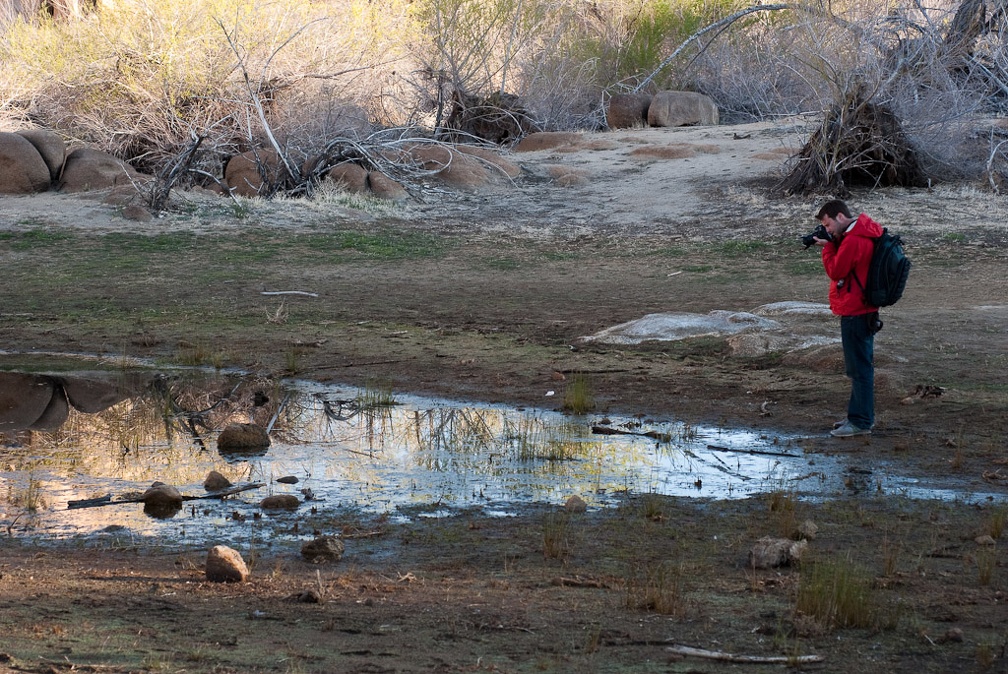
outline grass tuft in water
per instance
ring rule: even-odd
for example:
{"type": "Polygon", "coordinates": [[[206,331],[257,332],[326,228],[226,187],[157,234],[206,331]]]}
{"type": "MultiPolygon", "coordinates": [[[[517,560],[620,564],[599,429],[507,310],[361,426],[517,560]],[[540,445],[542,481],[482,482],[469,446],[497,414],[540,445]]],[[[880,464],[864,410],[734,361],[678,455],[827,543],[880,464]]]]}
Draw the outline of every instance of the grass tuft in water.
{"type": "Polygon", "coordinates": [[[586,414],[595,409],[595,403],[588,378],[580,373],[572,377],[565,391],[563,403],[563,410],[578,415],[586,414]]]}

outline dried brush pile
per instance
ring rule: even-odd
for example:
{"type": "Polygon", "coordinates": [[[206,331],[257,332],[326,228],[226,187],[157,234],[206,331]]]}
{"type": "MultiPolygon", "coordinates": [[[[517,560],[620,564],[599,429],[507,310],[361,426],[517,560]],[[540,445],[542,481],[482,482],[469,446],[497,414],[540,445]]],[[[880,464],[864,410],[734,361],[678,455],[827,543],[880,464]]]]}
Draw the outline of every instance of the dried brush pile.
{"type": "Polygon", "coordinates": [[[863,87],[857,87],[845,96],[842,105],[835,105],[827,113],[822,125],[808,140],[795,160],[793,168],[777,187],[790,195],[822,191],[844,197],[853,186],[876,187],[906,186],[921,187],[928,185],[929,179],[922,166],[917,152],[903,130],[900,120],[889,108],[872,102],[863,87]]]}

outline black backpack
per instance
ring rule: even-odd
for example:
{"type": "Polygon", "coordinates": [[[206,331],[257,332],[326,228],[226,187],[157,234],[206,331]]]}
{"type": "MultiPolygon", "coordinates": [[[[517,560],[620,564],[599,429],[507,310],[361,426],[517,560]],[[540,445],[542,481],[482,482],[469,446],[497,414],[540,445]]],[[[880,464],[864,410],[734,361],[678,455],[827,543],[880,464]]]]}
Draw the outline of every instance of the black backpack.
{"type": "Polygon", "coordinates": [[[865,303],[870,306],[881,307],[893,305],[901,298],[905,288],[911,266],[911,262],[904,252],[903,243],[899,235],[890,235],[887,229],[883,229],[882,235],[874,240],[874,249],[868,272],[867,282],[863,286],[855,273],[854,279],[862,289],[865,303]]]}

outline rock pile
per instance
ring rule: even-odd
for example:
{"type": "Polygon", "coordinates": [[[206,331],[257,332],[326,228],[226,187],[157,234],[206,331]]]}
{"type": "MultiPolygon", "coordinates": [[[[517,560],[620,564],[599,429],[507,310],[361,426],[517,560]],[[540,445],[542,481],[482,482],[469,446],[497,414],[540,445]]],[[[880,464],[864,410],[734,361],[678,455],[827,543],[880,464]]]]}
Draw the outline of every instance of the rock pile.
{"type": "Polygon", "coordinates": [[[617,94],[611,97],[606,110],[606,121],[610,129],[642,127],[646,126],[661,127],[670,127],[700,125],[717,125],[719,121],[719,112],[717,106],[711,98],[703,94],[687,91],[661,91],[653,95],[642,93],[617,94]]]}

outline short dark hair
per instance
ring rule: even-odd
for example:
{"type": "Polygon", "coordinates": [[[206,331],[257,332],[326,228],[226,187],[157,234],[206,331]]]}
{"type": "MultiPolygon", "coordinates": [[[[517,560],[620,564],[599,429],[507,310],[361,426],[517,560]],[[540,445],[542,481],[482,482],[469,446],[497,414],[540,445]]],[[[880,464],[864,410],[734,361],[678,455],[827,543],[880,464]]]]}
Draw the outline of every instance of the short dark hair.
{"type": "Polygon", "coordinates": [[[835,219],[838,214],[844,214],[848,219],[853,217],[846,203],[841,200],[831,200],[824,204],[816,215],[816,221],[828,216],[835,219]]]}

